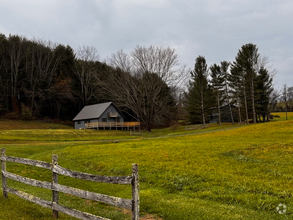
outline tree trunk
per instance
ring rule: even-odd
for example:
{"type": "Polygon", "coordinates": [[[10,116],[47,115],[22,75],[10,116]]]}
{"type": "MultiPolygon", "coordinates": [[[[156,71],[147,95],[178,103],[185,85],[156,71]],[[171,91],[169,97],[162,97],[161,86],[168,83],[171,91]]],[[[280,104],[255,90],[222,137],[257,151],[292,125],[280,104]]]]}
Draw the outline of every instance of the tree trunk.
{"type": "Polygon", "coordinates": [[[240,98],[238,93],[238,114],[239,120],[239,124],[242,124],[241,115],[240,102],[240,98]]]}
{"type": "Polygon", "coordinates": [[[234,126],[234,123],[235,125],[234,120],[233,114],[230,102],[228,90],[228,86],[226,84],[226,90],[225,88],[226,92],[226,100],[228,104],[230,113],[231,121],[234,126]]]}
{"type": "Polygon", "coordinates": [[[203,91],[201,91],[201,106],[202,118],[203,126],[205,127],[206,126],[205,119],[204,104],[203,91]]]}
{"type": "Polygon", "coordinates": [[[243,87],[243,91],[244,101],[245,106],[246,120],[247,125],[249,122],[248,111],[247,102],[246,93],[245,84],[243,87]]]}
{"type": "Polygon", "coordinates": [[[288,111],[287,102],[286,100],[285,104],[286,118],[287,121],[288,119],[288,111]]]}
{"type": "Polygon", "coordinates": [[[256,113],[255,109],[254,96],[254,88],[253,77],[251,77],[251,90],[250,88],[251,92],[250,90],[251,94],[251,99],[252,109],[253,119],[253,123],[256,123],[256,113]]]}
{"type": "Polygon", "coordinates": [[[221,126],[221,116],[220,103],[219,91],[217,91],[217,99],[218,113],[219,117],[218,115],[219,119],[219,126],[221,126]]]}

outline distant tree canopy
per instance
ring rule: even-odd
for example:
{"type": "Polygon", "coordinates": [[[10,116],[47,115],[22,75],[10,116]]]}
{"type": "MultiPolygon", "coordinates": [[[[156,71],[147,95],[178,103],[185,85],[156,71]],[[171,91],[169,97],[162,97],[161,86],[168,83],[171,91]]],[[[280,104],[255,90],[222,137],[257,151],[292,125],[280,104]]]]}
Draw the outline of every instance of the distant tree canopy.
{"type": "Polygon", "coordinates": [[[232,123],[234,123],[234,118],[231,106],[232,105],[236,106],[239,112],[237,119],[240,124],[243,120],[248,123],[250,119],[254,122],[268,121],[271,109],[271,97],[273,93],[273,74],[267,67],[266,58],[262,58],[259,53],[256,45],[250,43],[242,46],[232,64],[229,70],[229,62],[225,61],[221,62],[221,65],[213,64],[208,68],[204,57],[200,56],[196,58],[194,71],[191,72],[191,79],[188,90],[186,94],[186,107],[189,114],[189,118],[191,123],[198,121],[204,124],[208,119],[207,115],[209,110],[212,108],[217,109],[218,122],[221,126],[221,115],[220,106],[225,105],[229,106],[232,123]],[[198,119],[201,114],[201,120],[198,119]]]}
{"type": "Polygon", "coordinates": [[[204,126],[208,120],[211,106],[213,108],[212,102],[214,101],[212,97],[213,97],[212,88],[208,82],[208,69],[205,57],[199,55],[196,59],[194,70],[190,72],[192,78],[189,84],[188,92],[185,94],[186,98],[187,110],[189,114],[189,119],[191,123],[202,123],[204,126]]]}
{"type": "Polygon", "coordinates": [[[177,70],[178,60],[175,51],[169,48],[164,48],[152,46],[150,47],[136,47],[130,54],[126,54],[120,51],[112,55],[110,62],[115,69],[109,77],[105,81],[101,81],[100,86],[105,88],[105,92],[106,90],[116,102],[119,107],[131,113],[133,117],[139,121],[150,131],[153,127],[165,125],[169,125],[171,121],[176,119],[177,110],[176,105],[175,94],[177,86],[183,76],[181,70],[177,70]]]}
{"type": "MultiPolygon", "coordinates": [[[[64,120],[71,120],[80,110],[83,106],[108,101],[114,102],[129,120],[139,120],[146,129],[150,130],[157,126],[167,126],[173,121],[177,119],[177,109],[180,109],[180,118],[184,108],[188,114],[186,118],[190,123],[208,123],[211,108],[217,108],[219,113],[222,105],[236,106],[239,113],[238,121],[267,121],[271,110],[278,97],[273,90],[273,75],[266,66],[266,59],[260,57],[256,45],[250,44],[243,45],[232,63],[225,61],[208,67],[205,58],[199,55],[196,59],[194,69],[190,71],[178,65],[178,56],[173,49],[154,46],[147,47],[137,46],[128,55],[121,50],[115,53],[105,62],[100,62],[98,52],[95,48],[86,46],[74,50],[69,46],[58,44],[43,40],[30,40],[22,36],[0,34],[0,116],[18,119],[28,119],[49,117],[64,120]],[[188,85],[181,84],[186,76],[190,73],[191,79],[188,85]],[[181,95],[178,90],[188,86],[185,96],[181,95]]],[[[288,87],[288,103],[292,103],[292,87],[288,87]]],[[[222,120],[219,116],[219,125],[222,120]]]]}
{"type": "Polygon", "coordinates": [[[232,91],[238,100],[238,108],[245,108],[245,119],[247,123],[250,117],[254,123],[262,121],[264,122],[269,120],[269,98],[273,90],[273,73],[268,70],[267,66],[266,58],[261,56],[256,45],[249,43],[250,44],[243,45],[239,51],[231,67],[231,75],[232,75],[230,84],[233,88],[232,91]]]}
{"type": "Polygon", "coordinates": [[[176,116],[176,90],[178,83],[182,77],[182,70],[178,66],[178,57],[173,49],[153,46],[149,47],[136,47],[129,55],[119,51],[110,58],[109,64],[100,62],[98,52],[94,47],[82,46],[75,51],[71,47],[40,40],[29,40],[23,37],[13,35],[7,36],[0,34],[0,114],[9,118],[22,119],[42,118],[47,117],[71,120],[80,110],[85,105],[108,101],[114,102],[130,120],[138,120],[149,130],[156,126],[168,125],[176,116]]]}
{"type": "Polygon", "coordinates": [[[37,118],[45,116],[55,118],[70,119],[77,112],[73,110],[79,102],[79,98],[75,89],[76,84],[78,83],[74,74],[74,66],[77,61],[73,49],[68,46],[58,45],[47,41],[39,40],[29,40],[23,37],[13,36],[6,37],[1,34],[0,41],[0,75],[1,95],[0,100],[2,113],[14,113],[10,116],[17,117],[22,114],[18,114],[25,109],[29,109],[30,115],[37,118]]]}

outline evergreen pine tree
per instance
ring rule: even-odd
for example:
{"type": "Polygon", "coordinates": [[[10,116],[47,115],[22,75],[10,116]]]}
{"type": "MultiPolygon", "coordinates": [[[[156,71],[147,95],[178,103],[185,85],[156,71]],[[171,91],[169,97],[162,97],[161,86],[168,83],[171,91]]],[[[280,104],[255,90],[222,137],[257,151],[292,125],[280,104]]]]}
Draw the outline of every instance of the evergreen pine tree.
{"type": "Polygon", "coordinates": [[[205,126],[209,115],[210,109],[212,106],[213,95],[212,90],[208,82],[208,70],[206,61],[204,56],[197,56],[194,69],[191,73],[192,80],[190,81],[189,86],[188,92],[186,93],[187,107],[187,111],[189,114],[189,119],[191,123],[197,123],[201,122],[205,126]]]}

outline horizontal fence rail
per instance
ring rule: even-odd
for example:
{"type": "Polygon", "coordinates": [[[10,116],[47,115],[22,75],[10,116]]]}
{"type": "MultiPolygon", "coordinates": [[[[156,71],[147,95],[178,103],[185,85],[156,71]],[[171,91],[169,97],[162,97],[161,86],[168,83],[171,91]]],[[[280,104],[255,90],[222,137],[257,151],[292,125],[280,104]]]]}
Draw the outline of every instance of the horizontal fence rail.
{"type": "Polygon", "coordinates": [[[90,123],[86,123],[85,125],[85,128],[90,129],[114,129],[123,128],[132,129],[134,130],[139,129],[140,131],[140,122],[94,122],[90,123]]]}
{"type": "Polygon", "coordinates": [[[77,210],[68,208],[64,206],[59,205],[59,192],[65,193],[86,199],[104,203],[130,210],[132,210],[132,220],[139,220],[139,193],[138,170],[138,164],[132,164],[132,175],[128,176],[101,176],[85,173],[69,170],[58,165],[58,159],[57,155],[52,155],[52,163],[16,157],[6,156],[4,147],[1,151],[1,166],[2,184],[3,196],[8,199],[8,193],[16,195],[22,198],[53,210],[53,217],[58,219],[58,211],[80,219],[103,220],[107,220],[105,218],[97,216],[77,210]],[[68,176],[74,178],[96,182],[105,183],[132,185],[132,199],[126,199],[92,192],[58,184],[58,174],[68,176]],[[52,182],[49,182],[32,179],[11,173],[6,171],[6,163],[7,161],[44,168],[52,171],[52,182]],[[48,201],[15,189],[8,187],[7,183],[7,179],[9,179],[29,185],[46,189],[52,190],[52,201],[48,201]]]}

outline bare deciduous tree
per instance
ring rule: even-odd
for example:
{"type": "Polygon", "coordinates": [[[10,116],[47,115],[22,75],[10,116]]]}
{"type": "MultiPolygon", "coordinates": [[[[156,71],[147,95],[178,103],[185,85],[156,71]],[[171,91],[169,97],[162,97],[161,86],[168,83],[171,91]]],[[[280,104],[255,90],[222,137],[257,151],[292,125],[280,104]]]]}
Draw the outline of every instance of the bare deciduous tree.
{"type": "Polygon", "coordinates": [[[56,47],[56,44],[51,43],[50,41],[46,41],[39,39],[27,44],[27,49],[25,55],[25,62],[26,64],[25,69],[26,79],[22,87],[25,93],[26,97],[30,97],[30,110],[33,115],[42,108],[42,103],[51,98],[47,93],[56,82],[56,69],[59,62],[60,58],[54,55],[53,51],[56,47]]]}
{"type": "Polygon", "coordinates": [[[112,55],[108,62],[109,62],[109,65],[113,67],[118,68],[123,71],[125,72],[129,72],[129,73],[133,72],[132,69],[133,69],[131,61],[131,57],[127,54],[122,51],[124,50],[119,50],[119,51],[113,54],[112,55]]]}
{"type": "Polygon", "coordinates": [[[9,45],[6,49],[6,55],[7,53],[9,60],[10,58],[10,88],[12,104],[12,111],[19,111],[19,107],[17,103],[17,98],[18,100],[20,86],[19,83],[19,75],[21,71],[21,62],[23,61],[24,57],[24,43],[22,42],[26,41],[26,38],[11,35],[8,39],[9,39],[9,45]]]}
{"type": "Polygon", "coordinates": [[[178,56],[175,52],[175,50],[168,47],[166,48],[161,47],[151,46],[147,48],[145,47],[137,46],[131,53],[132,63],[134,67],[134,71],[137,73],[143,73],[147,72],[152,73],[156,73],[168,86],[172,86],[178,84],[178,80],[182,79],[182,75],[180,75],[177,68],[178,66],[178,56]]]}
{"type": "Polygon", "coordinates": [[[75,73],[80,83],[80,87],[82,104],[84,105],[88,104],[89,100],[95,95],[96,81],[97,70],[95,66],[95,62],[99,61],[99,57],[97,49],[93,47],[87,46],[83,46],[78,49],[76,53],[77,56],[76,69],[75,73]]]}
{"type": "Polygon", "coordinates": [[[102,82],[100,83],[106,87],[105,89],[116,101],[118,106],[126,108],[130,110],[129,112],[147,128],[147,130],[151,130],[156,125],[162,124],[166,120],[171,121],[176,111],[175,101],[173,95],[178,85],[182,80],[184,74],[185,68],[178,68],[178,57],[173,49],[151,46],[147,48],[138,46],[128,55],[120,51],[119,51],[108,60],[115,70],[108,77],[106,83],[102,82]]]}

